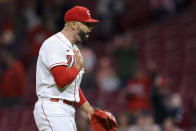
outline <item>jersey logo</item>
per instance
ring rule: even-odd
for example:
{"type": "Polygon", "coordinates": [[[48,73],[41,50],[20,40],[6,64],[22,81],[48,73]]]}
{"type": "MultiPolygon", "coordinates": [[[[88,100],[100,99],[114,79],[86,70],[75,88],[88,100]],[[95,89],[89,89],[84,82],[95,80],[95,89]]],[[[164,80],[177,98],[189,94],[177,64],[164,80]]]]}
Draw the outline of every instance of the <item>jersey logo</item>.
{"type": "Polygon", "coordinates": [[[66,50],[68,52],[71,50],[66,50]]]}
{"type": "Polygon", "coordinates": [[[74,65],[75,61],[75,59],[74,55],[67,55],[67,60],[68,68],[70,68],[74,65]]]}
{"type": "Polygon", "coordinates": [[[87,10],[87,13],[90,17],[90,12],[91,11],[87,10]]]}

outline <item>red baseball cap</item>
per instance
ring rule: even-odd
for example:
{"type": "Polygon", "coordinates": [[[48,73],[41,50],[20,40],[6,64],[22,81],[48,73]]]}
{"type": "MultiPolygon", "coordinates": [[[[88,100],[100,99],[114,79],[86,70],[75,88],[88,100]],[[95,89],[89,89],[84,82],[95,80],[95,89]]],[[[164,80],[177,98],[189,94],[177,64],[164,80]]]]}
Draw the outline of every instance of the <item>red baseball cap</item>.
{"type": "Polygon", "coordinates": [[[90,12],[87,8],[80,6],[76,6],[72,8],[67,11],[64,16],[64,20],[65,22],[72,21],[88,22],[98,22],[100,21],[91,18],[90,12]]]}

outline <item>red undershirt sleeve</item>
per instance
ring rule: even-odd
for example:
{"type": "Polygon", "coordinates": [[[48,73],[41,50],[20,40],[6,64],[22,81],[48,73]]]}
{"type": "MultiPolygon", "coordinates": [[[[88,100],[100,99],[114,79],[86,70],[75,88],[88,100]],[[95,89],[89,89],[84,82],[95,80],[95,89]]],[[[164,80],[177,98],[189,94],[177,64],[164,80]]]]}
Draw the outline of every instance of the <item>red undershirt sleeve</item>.
{"type": "Polygon", "coordinates": [[[78,69],[74,66],[72,68],[68,69],[67,70],[67,66],[63,65],[58,65],[60,66],[56,66],[51,69],[52,74],[56,83],[58,87],[63,88],[67,85],[71,83],[76,77],[79,73],[78,69]]]}
{"type": "Polygon", "coordinates": [[[87,101],[80,87],[79,90],[80,102],[78,104],[80,107],[82,105],[87,101]]]}
{"type": "MultiPolygon", "coordinates": [[[[77,68],[75,66],[71,67],[73,68],[67,69],[67,66],[61,65],[60,66],[56,66],[51,69],[52,74],[56,83],[58,87],[63,88],[67,85],[69,84],[75,79],[79,72],[77,68]]],[[[82,88],[79,88],[79,92],[80,102],[77,104],[80,106],[86,102],[87,101],[81,89],[82,88]]]]}

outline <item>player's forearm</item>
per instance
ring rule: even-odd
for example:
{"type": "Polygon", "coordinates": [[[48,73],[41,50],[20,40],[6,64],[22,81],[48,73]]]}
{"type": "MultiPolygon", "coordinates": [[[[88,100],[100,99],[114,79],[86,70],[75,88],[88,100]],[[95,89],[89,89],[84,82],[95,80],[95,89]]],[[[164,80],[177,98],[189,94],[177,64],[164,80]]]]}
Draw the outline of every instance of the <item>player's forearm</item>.
{"type": "Polygon", "coordinates": [[[93,108],[88,102],[87,100],[82,106],[81,104],[81,109],[88,114],[91,115],[94,113],[94,109],[93,108]]]}

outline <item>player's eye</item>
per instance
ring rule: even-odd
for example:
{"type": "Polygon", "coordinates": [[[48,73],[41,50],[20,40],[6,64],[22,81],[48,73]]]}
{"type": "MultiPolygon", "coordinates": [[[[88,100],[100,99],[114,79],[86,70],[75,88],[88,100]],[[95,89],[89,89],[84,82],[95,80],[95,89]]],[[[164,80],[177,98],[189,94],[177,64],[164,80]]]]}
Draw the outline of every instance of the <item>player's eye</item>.
{"type": "Polygon", "coordinates": [[[94,28],[92,24],[93,23],[87,22],[82,22],[82,24],[83,24],[89,28],[93,29],[94,28]]]}

